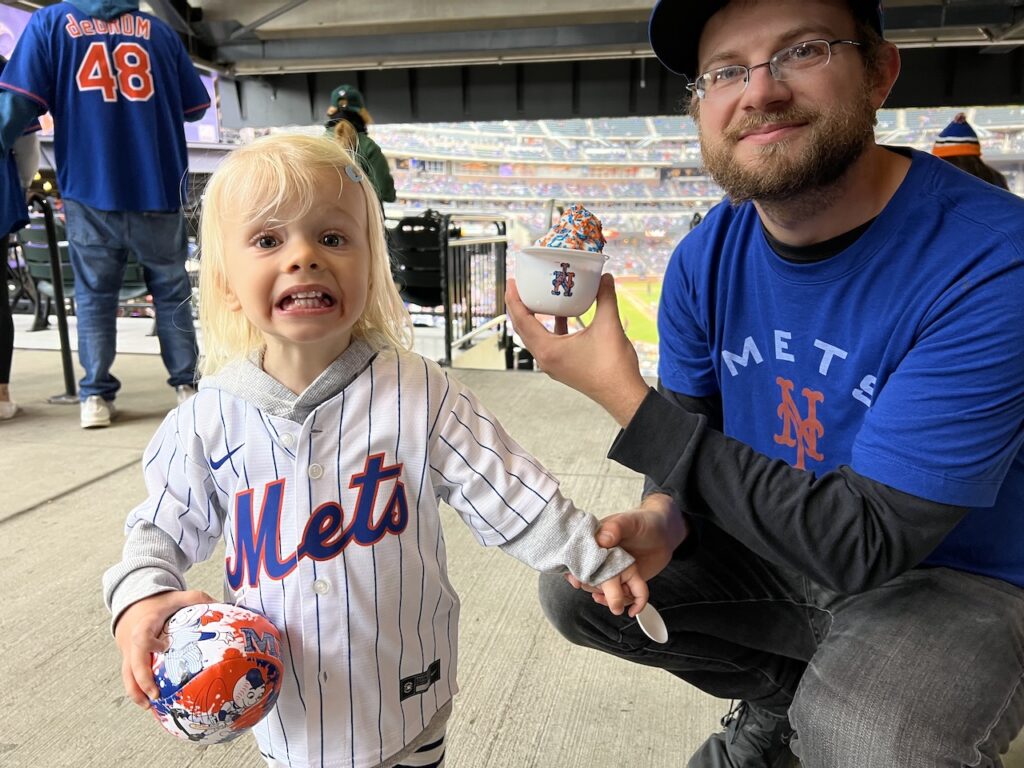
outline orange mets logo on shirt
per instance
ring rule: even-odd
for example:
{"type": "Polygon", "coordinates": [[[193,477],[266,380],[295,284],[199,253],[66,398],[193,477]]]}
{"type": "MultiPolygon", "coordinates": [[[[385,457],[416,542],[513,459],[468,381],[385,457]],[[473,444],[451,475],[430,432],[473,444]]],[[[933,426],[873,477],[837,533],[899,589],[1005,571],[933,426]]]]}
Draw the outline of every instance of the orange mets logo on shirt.
{"type": "MultiPolygon", "coordinates": [[[[823,385],[827,380],[835,367],[845,379],[850,373],[843,374],[843,367],[848,365],[849,350],[823,339],[815,338],[808,344],[797,347],[793,344],[793,333],[784,329],[773,329],[768,339],[759,345],[753,335],[744,337],[741,347],[721,350],[722,374],[734,378],[762,365],[769,364],[770,356],[782,364],[804,363],[804,359],[809,356],[812,367],[804,367],[808,375],[813,375],[814,368],[823,385]]],[[[796,449],[795,461],[790,461],[796,468],[806,469],[807,459],[820,462],[826,460],[818,444],[825,435],[825,427],[819,416],[819,405],[825,402],[824,392],[804,386],[797,397],[795,381],[776,375],[775,381],[780,390],[780,402],[776,410],[781,423],[778,433],[773,435],[774,442],[778,445],[796,449]]],[[[876,373],[864,372],[853,379],[856,383],[848,392],[850,398],[866,408],[871,408],[878,385],[876,373]]],[[[846,404],[840,399],[832,398],[832,411],[846,409],[846,404]]]]}
{"type": "Polygon", "coordinates": [[[792,381],[779,376],[776,381],[780,388],[782,401],[776,411],[782,422],[781,432],[773,436],[775,443],[797,449],[795,468],[806,469],[805,460],[808,456],[817,461],[821,461],[825,458],[817,449],[817,442],[824,434],[824,427],[817,415],[817,405],[824,401],[824,393],[805,387],[800,391],[806,405],[806,414],[801,414],[799,406],[793,396],[794,385],[792,381]]]}

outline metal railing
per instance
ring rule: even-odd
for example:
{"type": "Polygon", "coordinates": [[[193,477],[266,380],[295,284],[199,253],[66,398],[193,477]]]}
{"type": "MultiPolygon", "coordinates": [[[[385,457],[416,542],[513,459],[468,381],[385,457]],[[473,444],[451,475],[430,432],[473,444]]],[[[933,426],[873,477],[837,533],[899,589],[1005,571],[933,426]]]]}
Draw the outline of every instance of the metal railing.
{"type": "Polygon", "coordinates": [[[63,393],[48,397],[48,402],[54,404],[77,404],[79,400],[76,389],[72,359],[64,291],[64,282],[53,208],[49,199],[37,194],[32,194],[28,201],[30,209],[41,212],[44,218],[47,237],[54,298],[54,307],[57,318],[63,376],[65,389],[63,393]]]}
{"type": "MultiPolygon", "coordinates": [[[[445,364],[450,366],[456,339],[459,347],[465,349],[471,345],[474,330],[505,315],[506,260],[508,243],[505,218],[498,216],[449,214],[444,217],[442,257],[444,261],[442,291],[445,301],[445,364]]],[[[510,342],[506,324],[502,324],[501,347],[510,342]]]]}
{"type": "Polygon", "coordinates": [[[500,327],[499,349],[511,344],[505,313],[506,260],[508,243],[505,217],[497,215],[425,212],[421,215],[400,218],[398,229],[410,233],[404,239],[398,231],[393,244],[394,274],[399,285],[415,288],[402,297],[415,304],[415,297],[432,296],[438,302],[436,310],[426,310],[426,314],[444,317],[444,353],[440,363],[452,366],[453,352],[469,348],[486,329],[500,327]]]}

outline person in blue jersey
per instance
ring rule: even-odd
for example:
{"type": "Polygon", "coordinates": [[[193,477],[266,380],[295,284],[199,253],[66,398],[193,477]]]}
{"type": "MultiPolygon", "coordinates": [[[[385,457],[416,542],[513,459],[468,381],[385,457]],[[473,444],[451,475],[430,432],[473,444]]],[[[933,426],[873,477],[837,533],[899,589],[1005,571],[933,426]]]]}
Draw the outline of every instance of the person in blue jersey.
{"type": "MultiPolygon", "coordinates": [[[[33,120],[11,150],[5,152],[0,169],[0,235],[0,243],[6,245],[11,234],[29,223],[26,201],[26,191],[38,167],[39,152],[38,133],[41,127],[37,121],[33,120]]],[[[14,328],[9,296],[5,282],[0,295],[0,420],[12,419],[19,411],[18,405],[11,397],[9,388],[14,346],[14,328]]],[[[7,59],[0,55],[0,74],[6,64],[7,59]]],[[[8,251],[4,247],[4,259],[8,258],[8,251]]]]}
{"type": "Polygon", "coordinates": [[[191,289],[186,270],[187,233],[182,210],[187,172],[187,152],[182,122],[200,119],[209,106],[209,96],[180,39],[162,20],[139,10],[138,0],[74,0],[42,8],[33,14],[0,79],[0,147],[7,151],[29,121],[47,110],[53,115],[58,184],[65,206],[70,259],[74,273],[79,358],[85,374],[80,382],[82,428],[107,427],[116,413],[113,403],[121,384],[110,372],[115,356],[118,296],[128,253],[136,254],[153,298],[161,354],[179,402],[194,393],[197,346],[191,315],[191,289]]]}
{"type": "Polygon", "coordinates": [[[541,599],[548,617],[570,641],[665,670],[711,695],[740,702],[689,760],[691,768],[789,766],[796,755],[804,768],[997,765],[1024,721],[1024,243],[1024,201],[920,151],[876,145],[872,126],[900,70],[898,50],[884,40],[878,0],[659,0],[649,21],[652,47],[664,65],[686,76],[705,165],[728,195],[677,247],[667,267],[659,311],[660,355],[657,391],[646,385],[616,312],[614,281],[605,275],[593,324],[572,336],[550,334],[529,314],[510,285],[507,304],[516,329],[544,371],[599,402],[623,427],[610,456],[648,477],[639,507],[604,520],[598,542],[620,545],[637,557],[668,630],[667,645],[650,643],[630,619],[602,615],[591,597],[560,579],[541,579],[541,599]]]}

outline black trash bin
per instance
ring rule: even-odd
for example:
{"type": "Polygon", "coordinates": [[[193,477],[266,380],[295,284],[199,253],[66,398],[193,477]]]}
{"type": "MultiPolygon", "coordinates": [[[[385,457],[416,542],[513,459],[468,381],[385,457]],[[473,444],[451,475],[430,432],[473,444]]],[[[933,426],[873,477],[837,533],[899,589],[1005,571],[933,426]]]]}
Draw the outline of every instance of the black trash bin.
{"type": "Polygon", "coordinates": [[[424,307],[437,307],[443,305],[442,276],[443,264],[442,253],[443,245],[442,236],[444,223],[441,215],[429,209],[423,215],[403,217],[394,229],[390,230],[392,265],[392,274],[404,301],[424,307]]]}

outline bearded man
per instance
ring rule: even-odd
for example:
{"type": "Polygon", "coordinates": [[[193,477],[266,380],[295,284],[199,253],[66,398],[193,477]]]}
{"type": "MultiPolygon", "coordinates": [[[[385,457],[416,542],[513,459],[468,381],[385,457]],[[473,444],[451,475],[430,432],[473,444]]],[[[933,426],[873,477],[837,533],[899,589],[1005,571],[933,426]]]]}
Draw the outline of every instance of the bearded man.
{"type": "Polygon", "coordinates": [[[899,52],[883,39],[880,5],[857,0],[660,0],[650,17],[651,46],[665,66],[690,78],[691,104],[707,169],[729,195],[677,247],[667,268],[659,311],[660,355],[658,391],[647,387],[619,321],[612,278],[604,276],[592,325],[570,336],[551,334],[524,308],[513,285],[506,296],[514,326],[544,371],[602,404],[623,428],[609,456],[648,476],[639,508],[606,518],[596,537],[603,546],[621,545],[636,556],[669,632],[664,645],[646,638],[634,620],[609,614],[575,584],[542,576],[541,601],[549,620],[572,642],[665,670],[708,693],[741,702],[687,763],[692,768],[790,766],[796,754],[805,768],[879,768],[997,766],[1024,719],[1024,222],[1024,202],[923,153],[874,143],[873,123],[900,71],[899,52]]]}

